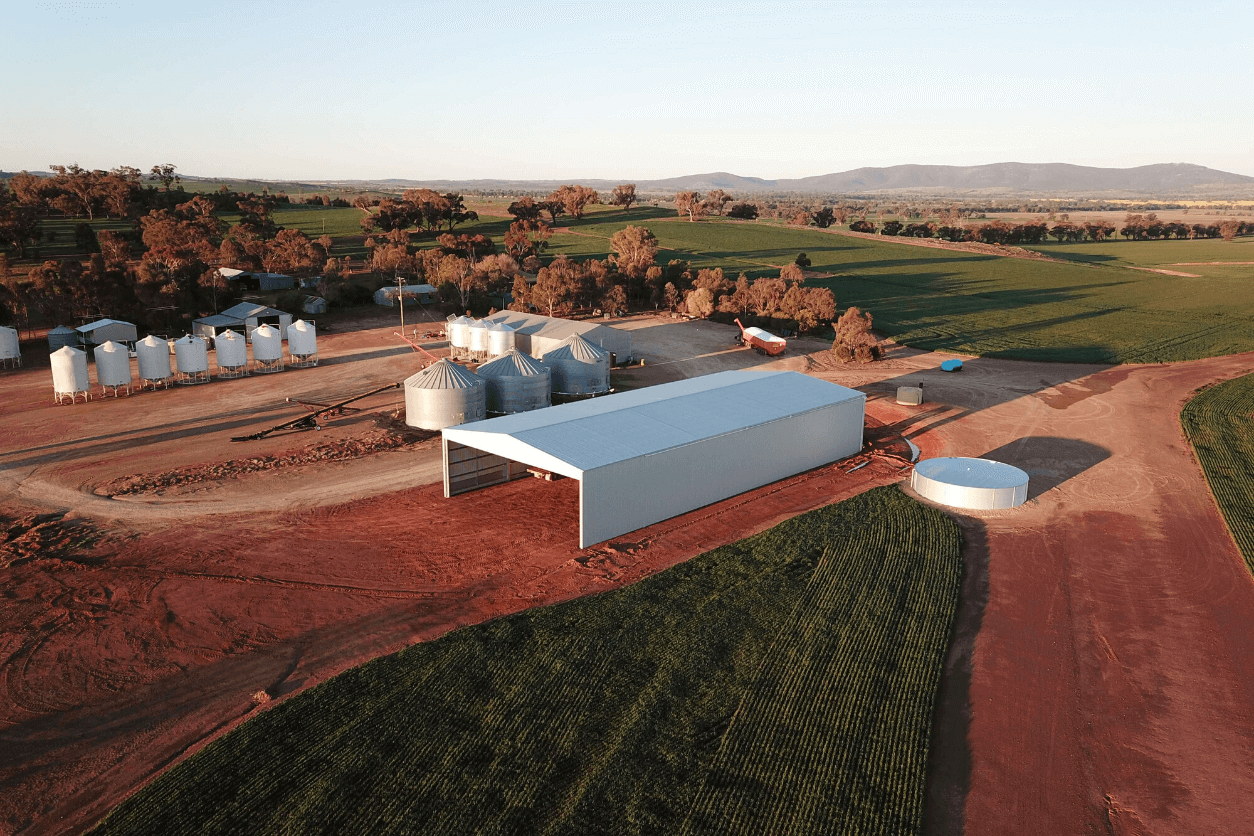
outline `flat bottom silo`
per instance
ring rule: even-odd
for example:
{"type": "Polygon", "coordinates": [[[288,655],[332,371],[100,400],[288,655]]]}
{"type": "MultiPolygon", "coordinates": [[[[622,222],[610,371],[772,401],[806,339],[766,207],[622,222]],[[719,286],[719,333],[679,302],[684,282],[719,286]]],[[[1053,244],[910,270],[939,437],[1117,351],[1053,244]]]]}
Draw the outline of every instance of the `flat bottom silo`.
{"type": "Polygon", "coordinates": [[[609,389],[610,363],[610,353],[589,342],[576,333],[567,338],[556,348],[543,354],[543,362],[552,370],[552,395],[568,398],[584,398],[607,393],[609,389]]]}
{"type": "Polygon", "coordinates": [[[486,419],[486,385],[482,378],[448,359],[442,359],[407,379],[405,383],[406,425],[429,430],[438,430],[450,426],[486,419]]]}
{"type": "Polygon", "coordinates": [[[477,374],[484,379],[486,386],[486,407],[489,415],[503,415],[529,411],[550,406],[551,402],[551,371],[542,362],[521,353],[513,348],[502,355],[478,368],[477,374]]]}

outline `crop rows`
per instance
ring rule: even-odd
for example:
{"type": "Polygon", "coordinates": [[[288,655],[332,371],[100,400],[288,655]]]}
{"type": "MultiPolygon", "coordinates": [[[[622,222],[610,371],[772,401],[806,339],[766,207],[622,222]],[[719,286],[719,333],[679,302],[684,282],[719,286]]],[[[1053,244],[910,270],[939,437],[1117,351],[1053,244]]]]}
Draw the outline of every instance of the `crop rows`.
{"type": "Polygon", "coordinates": [[[1249,567],[1254,571],[1254,374],[1206,388],[1192,399],[1181,412],[1182,427],[1193,448],[1230,532],[1249,567]]]}
{"type": "Polygon", "coordinates": [[[265,712],[191,758],[118,807],[98,828],[98,833],[315,833],[552,834],[724,832],[721,824],[706,828],[728,784],[752,780],[767,803],[737,813],[733,825],[749,833],[782,803],[800,807],[784,828],[793,833],[832,832],[835,821],[847,832],[913,833],[919,830],[925,761],[937,678],[955,607],[960,536],[954,523],[891,488],[882,488],[802,516],[614,592],[526,612],[456,632],[361,666],[265,712]]]}

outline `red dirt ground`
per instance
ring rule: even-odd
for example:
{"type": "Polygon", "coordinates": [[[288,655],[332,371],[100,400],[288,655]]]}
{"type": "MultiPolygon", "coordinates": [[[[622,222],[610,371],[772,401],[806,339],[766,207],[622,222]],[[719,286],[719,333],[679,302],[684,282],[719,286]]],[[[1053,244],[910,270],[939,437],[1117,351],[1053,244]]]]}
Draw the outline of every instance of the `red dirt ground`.
{"type": "MultiPolygon", "coordinates": [[[[486,618],[623,584],[811,508],[903,477],[902,461],[882,454],[851,475],[852,462],[803,474],[587,550],[577,549],[576,482],[526,480],[443,500],[438,452],[420,445],[341,462],[310,462],[236,478],[229,477],[121,501],[94,493],[111,479],[303,450],[313,443],[350,443],[378,429],[370,411],[329,424],[323,432],[232,445],[227,439],[302,414],[281,399],[360,392],[412,374],[420,361],[384,329],[320,337],[321,367],[70,407],[53,407],[47,367],[0,375],[5,435],[0,447],[0,512],[15,522],[0,529],[0,833],[78,833],[158,771],[250,715],[259,689],[279,699],[371,657],[486,618]]],[[[939,372],[942,356],[897,349],[878,365],[835,366],[817,343],[793,341],[785,358],[774,362],[730,345],[734,327],[641,318],[626,321],[647,366],[617,378],[631,385],[760,364],[799,370],[868,392],[868,415],[933,455],[988,455],[1026,468],[1033,478],[1029,502],[1019,510],[963,514],[968,572],[940,704],[929,782],[928,831],[935,833],[1240,833],[1254,817],[1254,583],[1230,540],[1178,428],[1178,409],[1196,387],[1251,370],[1254,356],[1110,369],[968,358],[959,375],[939,372]],[[895,386],[922,382],[928,402],[918,409],[895,404],[895,386]]],[[[393,394],[364,405],[375,411],[397,407],[393,394]]]]}

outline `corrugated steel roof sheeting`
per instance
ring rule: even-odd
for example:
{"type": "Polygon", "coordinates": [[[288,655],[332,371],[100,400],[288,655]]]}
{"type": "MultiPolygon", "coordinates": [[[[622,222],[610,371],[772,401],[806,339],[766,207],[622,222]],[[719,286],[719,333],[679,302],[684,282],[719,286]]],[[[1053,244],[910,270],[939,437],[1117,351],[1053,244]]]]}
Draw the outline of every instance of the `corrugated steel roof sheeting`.
{"type": "Polygon", "coordinates": [[[632,458],[650,455],[841,402],[866,398],[862,393],[795,372],[729,371],[594,399],[463,425],[443,431],[450,440],[516,460],[526,460],[538,453],[563,465],[554,471],[577,478],[581,473],[632,458]]]}

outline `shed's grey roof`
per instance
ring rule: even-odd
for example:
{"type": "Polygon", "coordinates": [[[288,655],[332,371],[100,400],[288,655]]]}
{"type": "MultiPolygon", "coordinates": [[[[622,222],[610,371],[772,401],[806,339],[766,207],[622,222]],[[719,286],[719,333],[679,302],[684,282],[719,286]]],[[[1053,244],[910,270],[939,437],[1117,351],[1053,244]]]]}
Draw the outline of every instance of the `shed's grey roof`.
{"type": "Polygon", "coordinates": [[[508,325],[520,333],[530,336],[539,335],[549,339],[561,340],[575,334],[584,335],[603,329],[607,329],[621,333],[625,333],[611,327],[594,322],[569,320],[513,311],[501,311],[484,319],[488,322],[500,322],[508,325]]]}
{"type": "Polygon", "coordinates": [[[795,372],[729,371],[443,429],[445,439],[529,463],[545,462],[553,471],[577,478],[583,472],[633,458],[645,456],[843,402],[866,398],[863,393],[795,372]]]}
{"type": "Polygon", "coordinates": [[[205,325],[213,327],[223,327],[240,326],[244,324],[244,319],[226,315],[227,314],[217,314],[193,320],[197,324],[205,325]]]}
{"type": "Polygon", "coordinates": [[[113,325],[123,325],[131,328],[135,327],[132,323],[106,318],[77,327],[79,328],[75,329],[80,332],[90,332],[102,327],[113,325]]]}
{"type": "Polygon", "coordinates": [[[254,303],[242,302],[226,310],[221,312],[220,316],[225,316],[234,317],[238,319],[244,319],[252,317],[269,316],[277,316],[285,314],[285,312],[263,305],[259,305],[254,303]]]}

